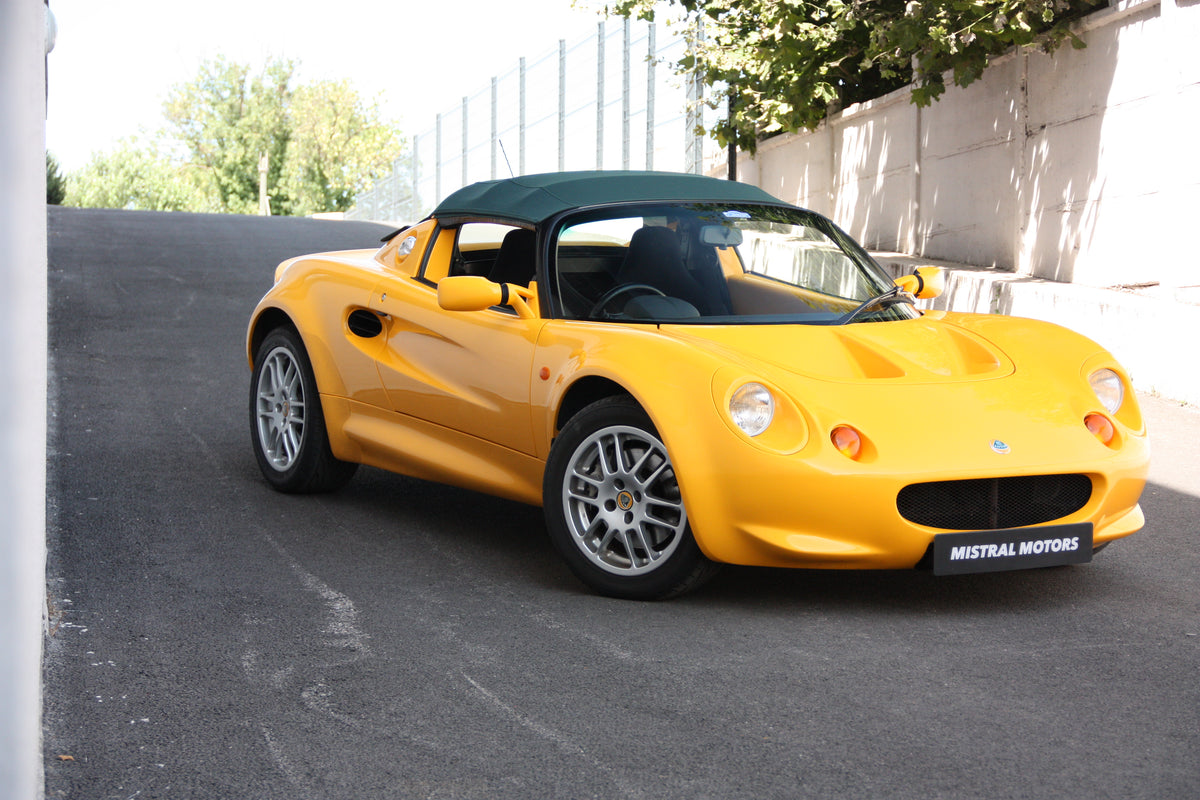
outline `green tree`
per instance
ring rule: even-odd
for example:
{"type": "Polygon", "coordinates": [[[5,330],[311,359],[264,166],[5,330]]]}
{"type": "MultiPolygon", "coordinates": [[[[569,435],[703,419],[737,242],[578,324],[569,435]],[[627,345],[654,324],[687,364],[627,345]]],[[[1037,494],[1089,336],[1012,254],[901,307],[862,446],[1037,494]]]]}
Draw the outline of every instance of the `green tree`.
{"type": "Polygon", "coordinates": [[[292,133],[283,168],[283,186],[294,214],[348,210],[353,203],[355,195],[369,188],[372,178],[390,171],[393,160],[402,152],[402,142],[396,129],[382,122],[377,105],[364,103],[347,81],[326,81],[298,87],[294,92],[291,105],[292,133]]]}
{"type": "Polygon", "coordinates": [[[172,89],[165,104],[165,115],[172,133],[180,139],[189,151],[192,163],[210,174],[221,210],[233,213],[256,213],[259,207],[259,163],[266,155],[268,196],[272,213],[291,214],[290,198],[284,193],[281,178],[291,133],[289,114],[294,63],[284,60],[270,60],[260,75],[251,75],[250,66],[219,58],[203,64],[196,79],[172,89]]]}
{"type": "Polygon", "coordinates": [[[403,153],[399,132],[381,119],[377,105],[365,103],[347,81],[324,81],[292,87],[296,66],[290,61],[271,60],[259,75],[252,75],[250,66],[221,59],[203,64],[196,79],[173,88],[164,107],[171,133],[181,141],[193,164],[211,175],[221,210],[236,213],[257,213],[260,199],[260,166],[265,160],[267,192],[271,214],[301,214],[345,210],[352,205],[354,195],[369,186],[371,178],[390,170],[392,161],[403,153]]]}
{"type": "MultiPolygon", "coordinates": [[[[830,113],[852,103],[876,97],[912,82],[914,104],[927,105],[945,92],[944,74],[950,73],[955,84],[965,87],[981,76],[990,59],[1018,45],[1038,43],[1049,53],[1069,38],[1076,47],[1084,46],[1068,27],[1073,20],[1108,3],[1102,0],[823,0],[667,0],[693,20],[703,19],[703,35],[696,36],[690,53],[677,64],[679,71],[697,72],[707,84],[719,89],[712,103],[730,106],[732,118],[720,121],[712,132],[723,145],[731,141],[753,153],[761,136],[814,128],[830,113]]],[[[656,0],[616,0],[609,8],[611,13],[654,19],[656,0]]]]}
{"type": "Polygon", "coordinates": [[[94,155],[85,167],[67,177],[67,206],[172,211],[217,211],[221,208],[207,175],[162,155],[154,144],[140,142],[135,136],[121,142],[111,151],[94,155]]]}
{"type": "Polygon", "coordinates": [[[47,151],[46,156],[46,201],[48,205],[61,205],[66,197],[66,181],[55,158],[47,151]]]}

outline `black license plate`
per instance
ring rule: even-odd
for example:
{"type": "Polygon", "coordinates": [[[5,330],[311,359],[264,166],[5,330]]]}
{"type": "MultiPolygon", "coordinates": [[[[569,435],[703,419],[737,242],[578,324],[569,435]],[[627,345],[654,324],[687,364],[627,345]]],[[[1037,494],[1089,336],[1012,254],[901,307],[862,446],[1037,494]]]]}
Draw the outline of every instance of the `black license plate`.
{"type": "Polygon", "coordinates": [[[1091,523],[940,534],[934,536],[934,573],[938,575],[963,574],[1033,568],[1091,562],[1093,546],[1093,527],[1091,523]]]}

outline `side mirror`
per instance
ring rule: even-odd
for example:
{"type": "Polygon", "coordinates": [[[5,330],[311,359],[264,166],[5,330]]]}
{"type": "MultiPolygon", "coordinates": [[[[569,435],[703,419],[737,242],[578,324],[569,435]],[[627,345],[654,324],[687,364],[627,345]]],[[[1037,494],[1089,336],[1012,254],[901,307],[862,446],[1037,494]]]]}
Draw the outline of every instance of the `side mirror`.
{"type": "Polygon", "coordinates": [[[480,311],[496,306],[508,306],[513,308],[521,318],[533,318],[534,314],[524,298],[532,294],[514,285],[495,283],[482,276],[456,276],[442,279],[438,284],[438,303],[442,309],[450,311],[480,311]]]}
{"type": "Polygon", "coordinates": [[[945,278],[943,270],[937,267],[918,267],[912,274],[903,276],[895,280],[896,284],[919,299],[929,299],[936,298],[944,292],[945,278]]]}

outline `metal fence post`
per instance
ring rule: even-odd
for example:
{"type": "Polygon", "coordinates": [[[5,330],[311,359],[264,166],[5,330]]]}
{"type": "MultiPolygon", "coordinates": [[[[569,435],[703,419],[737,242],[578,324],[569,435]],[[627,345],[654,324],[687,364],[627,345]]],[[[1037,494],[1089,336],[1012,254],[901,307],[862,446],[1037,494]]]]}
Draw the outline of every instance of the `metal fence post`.
{"type": "Polygon", "coordinates": [[[650,23],[647,40],[647,88],[646,111],[646,150],[645,169],[654,170],[655,126],[655,99],[657,58],[656,51],[656,23],[650,23]]]}
{"type": "Polygon", "coordinates": [[[526,59],[522,56],[519,61],[519,162],[518,173],[523,176],[526,172],[526,59]]]}
{"type": "Polygon", "coordinates": [[[630,151],[631,99],[630,95],[631,83],[631,65],[630,61],[631,51],[631,21],[626,17],[623,22],[622,73],[622,169],[630,170],[630,151]]]}
{"type": "Polygon", "coordinates": [[[435,136],[435,205],[441,202],[443,198],[442,191],[442,170],[443,158],[442,135],[442,116],[440,113],[436,115],[435,136]]]}
{"type": "MultiPolygon", "coordinates": [[[[687,76],[687,107],[685,141],[685,171],[698,174],[703,172],[703,139],[697,132],[702,120],[701,101],[703,97],[703,85],[700,73],[697,68],[687,76]]],[[[703,19],[697,16],[693,38],[688,43],[690,54],[696,56],[699,44],[704,38],[703,19]]]]}
{"type": "Polygon", "coordinates": [[[403,199],[402,190],[401,167],[399,158],[393,162],[392,168],[393,200],[392,207],[389,219],[394,221],[398,221],[402,219],[401,208],[401,203],[403,199]]]}
{"type": "Polygon", "coordinates": [[[461,186],[467,186],[469,179],[469,167],[468,160],[469,138],[469,116],[468,112],[469,100],[468,96],[462,97],[462,128],[461,151],[461,186]]]}
{"type": "Polygon", "coordinates": [[[605,91],[605,24],[602,20],[598,23],[597,42],[597,79],[596,102],[596,170],[604,169],[604,113],[605,91]]]}
{"type": "Polygon", "coordinates": [[[498,129],[498,77],[492,77],[491,82],[491,130],[490,163],[490,179],[494,181],[497,177],[497,157],[498,129]]]}
{"type": "Polygon", "coordinates": [[[566,112],[566,39],[559,39],[559,81],[558,114],[558,171],[565,171],[565,134],[566,112]]]}
{"type": "Polygon", "coordinates": [[[419,217],[421,207],[419,197],[420,167],[419,150],[419,136],[413,136],[410,156],[411,190],[410,202],[407,222],[415,222],[419,217]]]}

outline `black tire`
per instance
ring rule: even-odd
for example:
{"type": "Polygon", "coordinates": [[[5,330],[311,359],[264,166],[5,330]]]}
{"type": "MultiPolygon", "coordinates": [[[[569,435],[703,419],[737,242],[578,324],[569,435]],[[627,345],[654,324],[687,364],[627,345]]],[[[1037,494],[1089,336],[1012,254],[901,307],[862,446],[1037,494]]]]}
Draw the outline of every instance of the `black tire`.
{"type": "Polygon", "coordinates": [[[543,503],[550,539],[577,578],[602,595],[627,599],[654,600],[677,596],[697,587],[717,572],[718,565],[704,557],[693,537],[670,458],[646,412],[630,397],[618,396],[596,401],[571,418],[555,441],[547,463],[543,488],[543,503]]]}
{"type": "Polygon", "coordinates": [[[319,395],[310,361],[299,335],[293,328],[281,327],[270,332],[263,340],[256,353],[249,395],[249,421],[254,452],[263,475],[273,488],[284,493],[316,493],[333,491],[345,485],[359,465],[335,459],[330,449],[319,395]]]}

